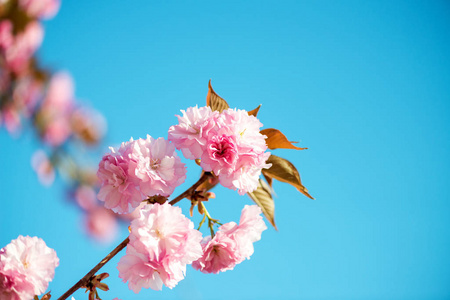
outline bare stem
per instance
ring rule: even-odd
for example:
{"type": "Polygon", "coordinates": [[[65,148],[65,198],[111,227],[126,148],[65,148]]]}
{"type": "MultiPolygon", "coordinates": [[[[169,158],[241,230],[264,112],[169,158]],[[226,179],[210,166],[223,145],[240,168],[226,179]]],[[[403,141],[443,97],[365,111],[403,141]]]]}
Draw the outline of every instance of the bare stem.
{"type": "Polygon", "coordinates": [[[170,205],[174,205],[175,204],[181,200],[191,195],[196,189],[199,186],[210,177],[211,177],[212,174],[209,172],[204,172],[203,174],[197,182],[184,192],[169,202],[170,205]]]}
{"type": "Polygon", "coordinates": [[[97,271],[99,270],[118,253],[123,249],[125,248],[129,241],[128,237],[123,241],[112,251],[102,260],[92,269],[80,280],[65,293],[60,297],[59,296],[58,300],[64,300],[66,299],[81,287],[86,286],[92,276],[94,276],[97,271]]]}

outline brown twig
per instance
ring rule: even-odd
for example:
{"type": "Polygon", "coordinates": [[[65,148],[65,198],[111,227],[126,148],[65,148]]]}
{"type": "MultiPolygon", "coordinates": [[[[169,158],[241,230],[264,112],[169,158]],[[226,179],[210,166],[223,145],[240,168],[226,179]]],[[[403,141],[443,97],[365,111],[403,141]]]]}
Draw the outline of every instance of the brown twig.
{"type": "Polygon", "coordinates": [[[91,277],[109,261],[118,253],[123,249],[125,248],[129,241],[128,237],[123,241],[112,251],[99,263],[92,269],[80,280],[65,293],[60,297],[59,296],[58,300],[64,300],[66,299],[76,291],[80,288],[86,285],[89,281],[91,277]]]}
{"type": "Polygon", "coordinates": [[[196,189],[199,186],[210,177],[213,175],[209,172],[204,172],[203,174],[197,182],[184,192],[169,202],[170,205],[174,205],[175,204],[184,198],[186,198],[190,196],[196,189]]]}

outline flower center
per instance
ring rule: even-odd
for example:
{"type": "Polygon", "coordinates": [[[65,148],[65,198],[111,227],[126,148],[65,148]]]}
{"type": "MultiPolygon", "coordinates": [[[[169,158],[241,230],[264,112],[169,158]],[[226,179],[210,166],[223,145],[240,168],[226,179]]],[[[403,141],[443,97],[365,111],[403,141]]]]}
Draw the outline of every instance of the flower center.
{"type": "Polygon", "coordinates": [[[228,164],[233,164],[237,156],[237,152],[235,143],[233,138],[224,135],[219,137],[212,137],[211,143],[209,147],[210,157],[217,161],[222,161],[228,164]]]}
{"type": "Polygon", "coordinates": [[[150,168],[154,170],[158,169],[160,165],[161,161],[158,159],[151,159],[150,162],[150,168]]]}
{"type": "Polygon", "coordinates": [[[22,262],[23,265],[25,269],[28,269],[29,265],[29,263],[24,259],[22,262]]]}
{"type": "Polygon", "coordinates": [[[156,235],[159,239],[163,239],[164,237],[164,236],[163,232],[158,229],[156,229],[155,232],[156,235]]]}

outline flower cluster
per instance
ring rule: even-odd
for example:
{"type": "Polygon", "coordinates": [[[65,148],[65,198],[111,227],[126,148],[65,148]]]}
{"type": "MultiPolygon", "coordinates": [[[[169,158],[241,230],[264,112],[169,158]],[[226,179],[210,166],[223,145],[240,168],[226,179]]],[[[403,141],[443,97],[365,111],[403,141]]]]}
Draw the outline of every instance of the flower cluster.
{"type": "Polygon", "coordinates": [[[212,239],[209,235],[202,240],[203,256],[192,264],[194,268],[205,273],[218,273],[233,269],[235,265],[240,263],[247,258],[248,260],[254,251],[253,243],[260,240],[262,231],[267,228],[261,216],[261,210],[257,205],[250,206],[246,205],[242,211],[239,226],[234,222],[227,223],[219,227],[218,231],[212,239]]]}
{"type": "Polygon", "coordinates": [[[45,242],[41,238],[25,236],[20,236],[0,250],[0,299],[19,300],[31,299],[36,295],[44,293],[54,276],[54,270],[59,264],[59,260],[54,250],[46,246],[45,242]]]}
{"type": "Polygon", "coordinates": [[[120,261],[118,265],[119,277],[128,282],[129,288],[137,293],[143,288],[151,288],[155,290],[161,290],[163,284],[172,289],[178,282],[184,278],[187,264],[190,264],[202,255],[202,249],[200,243],[202,237],[200,232],[194,229],[193,223],[183,215],[180,208],[172,206],[167,203],[162,205],[157,204],[150,204],[141,209],[139,217],[131,222],[131,226],[130,241],[127,247],[126,254],[120,261]]]}
{"type": "Polygon", "coordinates": [[[163,284],[172,289],[178,282],[184,278],[187,264],[192,264],[194,268],[205,273],[215,273],[233,269],[238,264],[253,254],[253,243],[259,240],[262,232],[267,228],[260,215],[261,209],[256,206],[245,206],[242,212],[239,225],[233,222],[222,225],[217,233],[213,238],[209,236],[203,239],[201,233],[193,228],[193,223],[182,214],[180,208],[166,204],[150,204],[141,209],[140,216],[131,222],[129,242],[126,251],[126,255],[122,257],[118,264],[119,276],[124,282],[128,282],[129,288],[137,293],[143,288],[151,288],[155,290],[161,290],[163,284]]]}
{"type": "Polygon", "coordinates": [[[200,164],[203,170],[214,173],[218,177],[221,184],[229,189],[237,189],[240,195],[254,191],[258,185],[258,181],[262,169],[271,167],[266,162],[270,155],[265,142],[265,136],[260,133],[261,122],[256,117],[249,115],[247,111],[236,109],[228,109],[221,112],[214,111],[208,106],[199,108],[195,106],[182,111],[183,116],[178,116],[179,124],[169,128],[168,139],[174,143],[177,149],[181,150],[187,159],[200,159],[200,164]]]}
{"type": "Polygon", "coordinates": [[[99,164],[99,168],[97,174],[101,182],[101,188],[97,198],[105,202],[105,206],[117,213],[129,213],[139,206],[140,202],[148,197],[157,195],[166,196],[171,195],[175,188],[182,183],[183,183],[186,177],[186,170],[185,166],[175,152],[175,147],[166,140],[162,138],[154,139],[148,135],[146,139],[131,140],[122,144],[119,149],[111,148],[111,153],[105,155],[99,164]]]}

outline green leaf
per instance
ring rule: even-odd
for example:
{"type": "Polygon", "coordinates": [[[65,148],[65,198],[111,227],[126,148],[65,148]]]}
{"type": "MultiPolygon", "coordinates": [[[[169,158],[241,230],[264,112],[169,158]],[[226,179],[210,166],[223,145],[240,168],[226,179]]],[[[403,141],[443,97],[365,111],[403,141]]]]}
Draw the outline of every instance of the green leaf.
{"type": "Polygon", "coordinates": [[[276,179],[280,181],[285,182],[294,186],[302,193],[309,198],[314,199],[308,192],[308,190],[302,185],[299,173],[293,164],[285,159],[274,155],[271,155],[267,161],[267,163],[271,163],[273,165],[268,169],[263,169],[262,171],[263,175],[267,178],[268,177],[276,179]]]}
{"type": "Polygon", "coordinates": [[[208,86],[209,87],[206,102],[208,107],[209,105],[213,111],[217,111],[221,112],[224,110],[228,109],[229,107],[228,103],[222,98],[218,95],[216,94],[211,85],[211,81],[210,79],[208,86]]]}
{"type": "Polygon", "coordinates": [[[266,143],[269,149],[273,150],[278,148],[289,149],[304,150],[308,148],[302,148],[292,145],[292,143],[296,143],[298,142],[288,141],[288,140],[284,134],[280,131],[276,129],[270,128],[266,129],[264,129],[260,131],[261,134],[267,136],[266,143]]]}
{"type": "Polygon", "coordinates": [[[275,207],[274,202],[272,195],[271,189],[265,182],[260,179],[259,184],[256,190],[252,192],[247,193],[252,200],[260,207],[264,215],[276,230],[277,229],[274,218],[275,207]]]}

